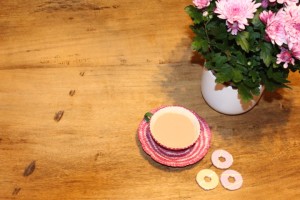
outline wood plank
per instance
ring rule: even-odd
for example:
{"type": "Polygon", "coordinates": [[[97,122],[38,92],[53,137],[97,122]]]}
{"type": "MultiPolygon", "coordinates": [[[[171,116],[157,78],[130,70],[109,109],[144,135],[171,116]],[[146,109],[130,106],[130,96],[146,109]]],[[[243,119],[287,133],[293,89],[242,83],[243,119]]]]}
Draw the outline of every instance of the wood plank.
{"type": "Polygon", "coordinates": [[[292,90],[284,89],[272,94],[266,93],[257,106],[247,114],[236,116],[226,116],[213,111],[201,98],[200,83],[202,60],[191,51],[190,46],[192,34],[188,27],[191,22],[182,9],[192,1],[182,0],[178,1],[90,0],[44,0],[24,2],[13,0],[0,2],[0,174],[0,199],[28,199],[32,200],[83,199],[186,199],[296,199],[300,196],[299,187],[300,172],[298,127],[300,119],[300,86],[298,73],[290,76],[292,90]],[[145,112],[162,105],[184,105],[194,110],[207,120],[213,133],[212,147],[207,155],[201,162],[186,168],[173,168],[160,165],[143,152],[136,133],[138,125],[145,112]],[[195,177],[198,171],[205,168],[212,168],[219,176],[222,171],[211,166],[210,156],[213,150],[221,148],[233,153],[234,158],[232,169],[240,170],[245,182],[241,189],[233,192],[227,191],[220,185],[212,191],[204,191],[195,183],[195,177]],[[23,176],[24,170],[32,161],[36,161],[36,168],[28,178],[23,176]],[[63,109],[64,113],[60,121],[54,121],[55,113],[63,109]],[[69,95],[70,90],[75,90],[74,96],[69,95]]]}

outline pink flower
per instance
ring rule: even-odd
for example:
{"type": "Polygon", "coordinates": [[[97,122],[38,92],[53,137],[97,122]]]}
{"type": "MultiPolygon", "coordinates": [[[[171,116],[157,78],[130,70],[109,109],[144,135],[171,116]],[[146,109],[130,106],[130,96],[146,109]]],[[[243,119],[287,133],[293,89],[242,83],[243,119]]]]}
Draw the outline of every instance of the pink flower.
{"type": "Polygon", "coordinates": [[[266,33],[270,39],[273,44],[275,43],[280,46],[284,45],[282,44],[287,44],[287,41],[285,27],[285,23],[284,19],[286,14],[281,8],[277,13],[271,16],[267,21],[266,33]]]}
{"type": "Polygon", "coordinates": [[[237,35],[237,34],[239,30],[238,23],[236,22],[235,21],[232,25],[230,22],[226,21],[226,24],[228,28],[228,32],[231,32],[232,35],[237,35]]]}
{"type": "Polygon", "coordinates": [[[285,29],[287,37],[287,43],[289,47],[289,49],[292,49],[295,44],[300,44],[300,6],[292,5],[291,6],[287,6],[285,9],[286,14],[285,21],[285,29]]]}
{"type": "Polygon", "coordinates": [[[296,44],[298,45],[294,45],[292,49],[291,49],[293,57],[294,57],[299,60],[300,60],[300,44],[296,44]]]}
{"type": "Polygon", "coordinates": [[[264,37],[265,41],[270,42],[271,42],[271,40],[267,34],[265,34],[264,37]]]}
{"type": "Polygon", "coordinates": [[[288,64],[290,64],[294,65],[295,63],[295,61],[293,57],[292,56],[291,52],[290,52],[286,49],[285,48],[281,48],[281,52],[277,55],[277,59],[276,63],[278,64],[283,62],[284,63],[283,67],[286,68],[288,67],[288,64]]]}
{"type": "Polygon", "coordinates": [[[284,4],[289,5],[296,4],[300,1],[298,0],[270,0],[268,1],[272,3],[276,2],[280,4],[284,4]]]}
{"type": "Polygon", "coordinates": [[[210,4],[210,0],[193,0],[193,2],[198,9],[200,9],[208,7],[210,4]]]}
{"type": "Polygon", "coordinates": [[[262,6],[263,8],[267,8],[269,5],[269,1],[267,0],[262,0],[262,6]]]}
{"type": "Polygon", "coordinates": [[[266,11],[264,11],[260,13],[259,17],[261,21],[265,24],[267,24],[267,21],[275,14],[271,11],[266,12],[268,11],[266,11]]]}
{"type": "Polygon", "coordinates": [[[275,43],[281,47],[281,52],[277,56],[277,64],[284,63],[284,68],[287,68],[289,63],[290,64],[294,65],[295,61],[294,58],[300,60],[300,7],[295,4],[291,4],[286,7],[279,10],[276,14],[270,15],[265,11],[261,13],[260,18],[263,22],[266,22],[266,33],[269,38],[273,44],[275,43]]]}
{"type": "Polygon", "coordinates": [[[216,8],[214,12],[220,15],[217,16],[221,19],[225,19],[228,27],[228,32],[231,32],[232,35],[236,35],[238,31],[243,30],[245,29],[245,25],[249,25],[247,19],[252,19],[257,9],[261,4],[262,3],[255,3],[255,1],[249,0],[218,0],[216,3],[216,8]]]}

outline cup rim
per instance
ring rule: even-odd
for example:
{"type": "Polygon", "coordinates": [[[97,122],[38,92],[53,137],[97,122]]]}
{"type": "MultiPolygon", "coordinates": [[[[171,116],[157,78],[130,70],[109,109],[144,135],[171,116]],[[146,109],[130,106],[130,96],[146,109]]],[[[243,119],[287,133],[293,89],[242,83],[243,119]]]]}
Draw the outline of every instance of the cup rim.
{"type": "Polygon", "coordinates": [[[198,140],[201,133],[201,130],[200,123],[194,112],[182,106],[166,106],[159,109],[155,112],[153,114],[149,122],[150,133],[155,142],[161,146],[167,149],[174,150],[181,150],[186,149],[190,147],[195,144],[197,140],[198,140]],[[176,113],[183,114],[183,115],[188,117],[195,125],[197,130],[195,136],[194,140],[189,144],[180,146],[170,146],[167,144],[165,144],[157,139],[154,132],[153,131],[153,121],[155,120],[161,115],[171,111],[172,113],[172,111],[176,113]]]}

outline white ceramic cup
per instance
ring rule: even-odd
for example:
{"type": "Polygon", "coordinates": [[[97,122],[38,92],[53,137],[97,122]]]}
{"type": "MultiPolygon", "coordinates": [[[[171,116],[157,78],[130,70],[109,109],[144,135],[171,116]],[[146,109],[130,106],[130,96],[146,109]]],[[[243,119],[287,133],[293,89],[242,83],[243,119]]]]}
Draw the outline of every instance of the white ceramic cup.
{"type": "Polygon", "coordinates": [[[200,133],[200,124],[196,116],[189,110],[183,107],[177,106],[169,106],[160,109],[153,114],[150,118],[150,128],[151,134],[154,140],[160,145],[166,148],[176,150],[185,149],[191,146],[196,142],[199,137],[200,133]]]}

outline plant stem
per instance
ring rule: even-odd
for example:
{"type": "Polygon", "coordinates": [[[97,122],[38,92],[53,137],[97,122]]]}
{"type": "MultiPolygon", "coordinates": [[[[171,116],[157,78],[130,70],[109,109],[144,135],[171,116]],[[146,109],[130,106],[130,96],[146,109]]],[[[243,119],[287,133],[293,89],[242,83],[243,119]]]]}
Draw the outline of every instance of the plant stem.
{"type": "Polygon", "coordinates": [[[204,24],[204,28],[207,39],[209,46],[209,50],[212,51],[211,47],[210,46],[210,37],[209,39],[208,33],[206,27],[206,25],[210,22],[208,21],[204,24]]]}

